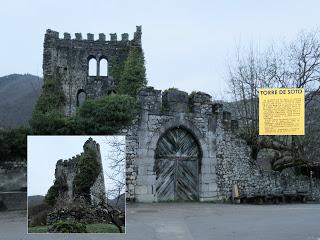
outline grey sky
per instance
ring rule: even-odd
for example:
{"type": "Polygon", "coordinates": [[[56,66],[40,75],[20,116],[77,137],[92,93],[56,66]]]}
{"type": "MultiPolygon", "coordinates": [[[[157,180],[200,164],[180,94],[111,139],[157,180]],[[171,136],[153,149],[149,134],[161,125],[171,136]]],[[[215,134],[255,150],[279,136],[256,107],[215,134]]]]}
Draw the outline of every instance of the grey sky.
{"type": "Polygon", "coordinates": [[[320,1],[296,0],[279,0],[258,1],[254,0],[222,1],[205,0],[201,1],[173,0],[154,1],[146,0],[127,1],[121,0],[74,0],[70,1],[62,0],[7,0],[1,1],[0,10],[0,27],[1,31],[0,48],[1,55],[0,64],[0,75],[15,73],[30,73],[42,76],[42,51],[44,32],[48,28],[62,32],[81,32],[85,37],[87,32],[94,33],[96,37],[99,32],[109,33],[117,32],[119,37],[122,32],[128,32],[131,39],[136,25],[142,25],[143,35],[143,47],[145,52],[147,72],[149,84],[159,89],[163,89],[174,86],[189,92],[195,89],[212,93],[216,99],[222,96],[226,88],[226,81],[227,64],[233,58],[236,46],[241,45],[255,44],[262,48],[278,40],[290,40],[302,29],[310,30],[318,27],[319,17],[320,1]]]}
{"type": "MultiPolygon", "coordinates": [[[[56,162],[60,159],[68,159],[83,152],[83,144],[90,136],[28,136],[28,195],[45,195],[47,191],[54,181],[54,175],[56,162]]],[[[110,160],[108,157],[114,149],[107,142],[107,140],[111,141],[114,136],[110,137],[102,136],[91,136],[96,142],[100,144],[100,147],[105,177],[106,190],[113,188],[113,182],[109,181],[106,175],[107,171],[110,175],[110,160]]],[[[122,136],[116,136],[121,143],[126,139],[122,136]]]]}

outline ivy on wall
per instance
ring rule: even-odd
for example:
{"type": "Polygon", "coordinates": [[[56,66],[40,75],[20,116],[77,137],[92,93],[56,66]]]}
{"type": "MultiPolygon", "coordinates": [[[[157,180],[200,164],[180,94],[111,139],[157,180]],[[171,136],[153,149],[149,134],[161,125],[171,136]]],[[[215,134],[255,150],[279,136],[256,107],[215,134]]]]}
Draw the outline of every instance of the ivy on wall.
{"type": "Polygon", "coordinates": [[[77,164],[76,169],[76,174],[74,180],[74,191],[76,195],[82,195],[91,197],[90,196],[90,189],[94,183],[98,175],[101,170],[101,166],[98,163],[97,159],[97,155],[95,151],[91,149],[86,149],[84,153],[81,156],[77,164]]]}
{"type": "Polygon", "coordinates": [[[59,76],[58,75],[56,79],[45,79],[41,94],[39,97],[35,107],[34,114],[45,113],[47,113],[53,111],[61,111],[65,103],[65,96],[64,94],[59,76]]]}
{"type": "Polygon", "coordinates": [[[65,182],[60,179],[59,180],[55,180],[54,184],[50,187],[46,195],[45,196],[45,200],[44,200],[48,205],[53,206],[56,204],[57,200],[58,197],[60,192],[64,192],[68,190],[68,188],[65,182]]]}
{"type": "Polygon", "coordinates": [[[55,79],[45,79],[41,94],[38,99],[30,123],[31,129],[33,134],[39,135],[62,134],[70,134],[66,123],[67,119],[63,113],[63,109],[65,102],[65,96],[63,92],[59,73],[55,79]]]}

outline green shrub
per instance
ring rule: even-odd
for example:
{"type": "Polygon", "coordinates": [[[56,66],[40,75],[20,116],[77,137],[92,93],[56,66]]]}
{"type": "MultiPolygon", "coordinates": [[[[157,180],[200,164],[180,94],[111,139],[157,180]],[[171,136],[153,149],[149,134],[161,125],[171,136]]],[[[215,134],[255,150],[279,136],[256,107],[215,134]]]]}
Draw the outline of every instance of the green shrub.
{"type": "Polygon", "coordinates": [[[172,87],[171,88],[165,89],[162,93],[162,95],[164,95],[170,92],[174,91],[178,91],[180,89],[172,87]]]}
{"type": "Polygon", "coordinates": [[[125,95],[110,95],[97,100],[87,100],[79,109],[77,114],[73,120],[72,119],[71,127],[76,134],[115,134],[121,129],[127,126],[133,120],[136,115],[137,111],[137,107],[135,98],[125,95]]]}
{"type": "Polygon", "coordinates": [[[26,160],[27,152],[27,135],[29,134],[30,130],[26,128],[18,128],[16,129],[0,129],[0,156],[1,162],[5,161],[26,160]]]}
{"type": "Polygon", "coordinates": [[[44,113],[40,112],[36,112],[34,113],[31,121],[30,120],[30,124],[32,128],[32,133],[38,135],[67,135],[71,133],[72,131],[68,123],[68,118],[64,116],[65,115],[60,112],[56,111],[53,111],[44,113]]]}
{"type": "Polygon", "coordinates": [[[68,190],[68,189],[67,185],[60,180],[55,180],[54,185],[50,187],[46,195],[44,200],[48,205],[53,206],[56,204],[57,198],[58,197],[60,192],[64,192],[68,190]]]}
{"type": "Polygon", "coordinates": [[[87,233],[86,225],[81,223],[72,223],[60,221],[56,223],[52,225],[53,226],[49,228],[49,232],[60,233],[87,233]]]}
{"type": "Polygon", "coordinates": [[[76,115],[72,117],[67,117],[62,113],[58,111],[53,111],[44,113],[40,112],[34,112],[32,119],[30,122],[33,134],[42,135],[72,135],[95,134],[114,134],[131,123],[137,112],[137,107],[135,98],[125,95],[113,95],[109,96],[106,96],[96,100],[87,100],[78,110],[76,115]]]}

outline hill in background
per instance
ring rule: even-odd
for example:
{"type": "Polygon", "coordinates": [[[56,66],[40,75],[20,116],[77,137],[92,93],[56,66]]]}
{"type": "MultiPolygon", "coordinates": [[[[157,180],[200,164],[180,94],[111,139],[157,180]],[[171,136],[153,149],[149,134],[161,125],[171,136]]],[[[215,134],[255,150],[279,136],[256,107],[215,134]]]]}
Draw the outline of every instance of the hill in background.
{"type": "Polygon", "coordinates": [[[28,196],[28,207],[30,208],[35,206],[40,205],[42,204],[44,200],[44,196],[39,195],[36,195],[32,196],[28,196]]]}
{"type": "Polygon", "coordinates": [[[107,200],[109,205],[110,205],[115,208],[117,208],[123,212],[125,211],[125,205],[126,201],[125,199],[125,195],[124,193],[122,194],[117,197],[113,199],[109,199],[107,200]]]}
{"type": "Polygon", "coordinates": [[[39,96],[40,95],[43,83],[43,79],[37,76],[29,74],[13,74],[1,77],[0,78],[0,128],[9,128],[21,126],[26,126],[31,118],[34,107],[39,96]]]}

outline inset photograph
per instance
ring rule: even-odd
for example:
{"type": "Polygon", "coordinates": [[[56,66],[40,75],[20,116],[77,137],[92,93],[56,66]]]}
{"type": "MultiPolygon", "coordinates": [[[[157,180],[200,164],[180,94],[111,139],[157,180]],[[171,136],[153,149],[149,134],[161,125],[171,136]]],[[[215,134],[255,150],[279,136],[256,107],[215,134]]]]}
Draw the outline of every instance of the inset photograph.
{"type": "Polygon", "coordinates": [[[125,163],[125,136],[28,136],[27,142],[28,154],[28,233],[125,233],[125,163]]]}

